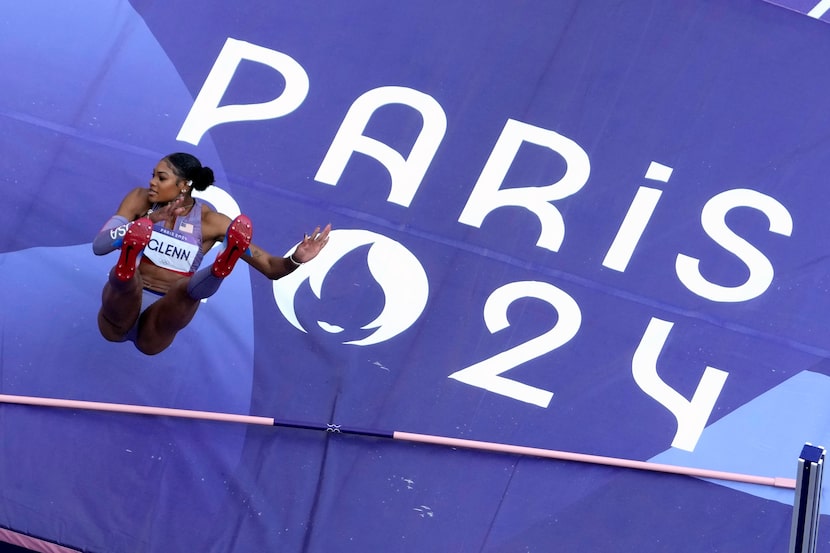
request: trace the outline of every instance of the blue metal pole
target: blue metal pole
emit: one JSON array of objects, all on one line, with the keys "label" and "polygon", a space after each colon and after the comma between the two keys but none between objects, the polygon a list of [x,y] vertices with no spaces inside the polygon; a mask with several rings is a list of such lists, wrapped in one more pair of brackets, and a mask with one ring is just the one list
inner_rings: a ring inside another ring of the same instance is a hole
[{"label": "blue metal pole", "polygon": [[789,553],[816,553],[816,548],[820,510],[819,510],[825,453],[825,449],[807,443],[803,448],[798,463],[798,472],[795,491],[795,498],[791,531]]}]

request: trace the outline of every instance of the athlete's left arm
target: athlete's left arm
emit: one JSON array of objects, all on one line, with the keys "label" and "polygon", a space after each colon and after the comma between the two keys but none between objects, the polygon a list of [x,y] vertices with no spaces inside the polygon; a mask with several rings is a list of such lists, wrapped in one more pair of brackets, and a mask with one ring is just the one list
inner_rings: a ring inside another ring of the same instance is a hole
[{"label": "athlete's left arm", "polygon": [[[292,272],[302,264],[316,257],[328,241],[331,225],[329,224],[321,231],[319,226],[310,236],[306,235],[303,240],[288,257],[275,256],[255,244],[251,243],[249,247],[249,252],[242,255],[242,259],[269,279],[276,280]],[[230,218],[223,214],[216,212],[205,213],[202,226],[203,239],[212,243],[223,239],[231,222]]]},{"label": "athlete's left arm", "polygon": [[273,255],[253,243],[249,247],[251,255],[245,254],[241,258],[270,279],[276,280],[292,272],[301,265],[315,258],[327,243],[331,229],[331,223],[321,230],[318,226],[311,235],[305,235],[303,239],[289,256],[285,258]]}]

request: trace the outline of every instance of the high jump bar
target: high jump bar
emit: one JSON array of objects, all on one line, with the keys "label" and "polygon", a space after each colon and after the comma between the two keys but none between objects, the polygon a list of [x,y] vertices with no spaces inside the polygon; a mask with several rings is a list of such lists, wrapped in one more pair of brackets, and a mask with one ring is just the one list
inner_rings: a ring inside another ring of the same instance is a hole
[{"label": "high jump bar", "polygon": [[688,467],[547,449],[406,432],[351,428],[335,424],[321,424],[277,419],[259,416],[125,404],[0,394],[0,403],[122,413],[205,420],[245,424],[319,430],[328,432],[387,438],[405,441],[544,458],[593,464],[729,481],[791,489],[796,489],[796,480],[792,478],[758,476],[738,473]]}]

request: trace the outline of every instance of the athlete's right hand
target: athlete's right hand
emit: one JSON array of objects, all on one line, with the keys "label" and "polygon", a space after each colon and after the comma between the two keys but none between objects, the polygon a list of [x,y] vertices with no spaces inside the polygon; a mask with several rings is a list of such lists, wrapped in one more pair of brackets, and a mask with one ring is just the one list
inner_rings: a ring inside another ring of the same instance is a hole
[{"label": "athlete's right hand", "polygon": [[153,223],[157,223],[164,220],[173,221],[179,216],[185,213],[185,212],[190,205],[184,205],[187,197],[183,194],[179,194],[173,201],[169,202],[160,208],[152,212],[149,216]]}]

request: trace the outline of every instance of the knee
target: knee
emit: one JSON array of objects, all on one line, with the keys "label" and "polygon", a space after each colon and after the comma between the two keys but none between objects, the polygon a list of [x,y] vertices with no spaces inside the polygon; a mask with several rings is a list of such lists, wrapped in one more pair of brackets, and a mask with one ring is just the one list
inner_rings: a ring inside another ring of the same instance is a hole
[{"label": "knee", "polygon": [[143,332],[139,331],[138,335],[134,341],[134,344],[137,350],[143,354],[149,356],[154,356],[166,350],[172,343],[175,336],[169,337],[154,335],[150,332]]},{"label": "knee", "polygon": [[127,341],[127,337],[124,335],[120,335],[110,334],[102,330],[101,334],[107,341],[115,343],[119,343]]},{"label": "knee", "polygon": [[135,346],[138,351],[145,355],[149,356],[153,356],[157,355],[166,349],[166,346],[161,348],[155,347],[149,347],[136,343]]},{"label": "knee", "polygon": [[98,324],[99,331],[103,338],[110,342],[122,342],[126,341],[129,330],[123,331],[119,329],[105,317],[99,313]]}]

